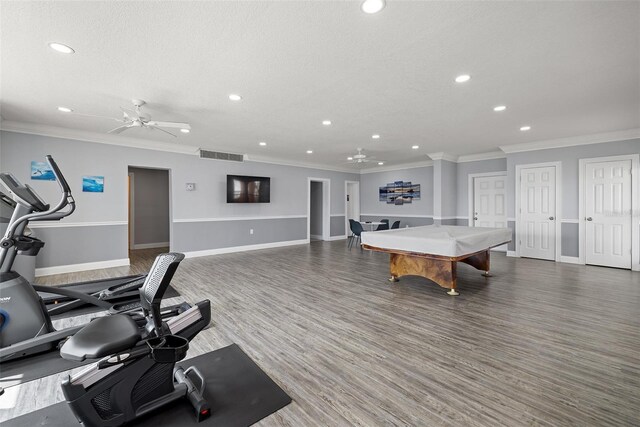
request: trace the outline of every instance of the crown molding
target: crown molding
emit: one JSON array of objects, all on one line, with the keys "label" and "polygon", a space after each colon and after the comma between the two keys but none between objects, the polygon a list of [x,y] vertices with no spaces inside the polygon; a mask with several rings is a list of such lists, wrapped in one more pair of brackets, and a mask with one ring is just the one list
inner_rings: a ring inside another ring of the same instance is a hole
[{"label": "crown molding", "polygon": [[157,141],[94,132],[32,123],[3,120],[0,123],[0,130],[21,133],[52,137],[112,145],[151,150],[177,153],[191,155],[199,155],[199,147],[181,145]]},{"label": "crown molding", "polygon": [[514,153],[541,150],[594,144],[612,142],[640,138],[640,128],[626,130],[587,135],[555,139],[539,141],[510,145],[499,146],[502,151],[508,154]]},{"label": "crown molding", "polygon": [[451,162],[457,162],[458,160],[458,156],[443,152],[438,152],[434,153],[428,153],[427,155],[433,160],[445,160]]},{"label": "crown molding", "polygon": [[459,156],[456,163],[462,163],[478,161],[497,159],[506,158],[506,154],[502,151],[495,151],[491,152],[481,153],[476,154],[464,155]]},{"label": "crown molding", "polygon": [[381,172],[402,170],[415,168],[428,167],[433,166],[433,161],[429,160],[420,162],[410,163],[396,165],[384,166],[377,167],[364,169],[360,170],[360,174],[367,174]]},{"label": "crown molding", "polygon": [[253,162],[264,163],[287,166],[298,167],[338,172],[349,173],[357,175],[361,172],[360,171],[351,169],[338,167],[329,165],[295,161],[290,161],[264,156],[257,156],[246,154],[244,156],[244,160],[248,162]]}]

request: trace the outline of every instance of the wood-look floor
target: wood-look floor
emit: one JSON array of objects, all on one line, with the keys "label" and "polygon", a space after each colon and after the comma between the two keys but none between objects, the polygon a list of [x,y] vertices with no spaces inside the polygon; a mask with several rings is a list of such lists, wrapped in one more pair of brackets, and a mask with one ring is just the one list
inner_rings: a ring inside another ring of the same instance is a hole
[{"label": "wood-look floor", "polygon": [[[459,297],[448,296],[444,289],[419,277],[404,278],[398,283],[388,283],[388,254],[346,249],[345,240],[184,260],[174,279],[174,285],[187,301],[211,299],[213,326],[196,337],[189,352],[192,356],[236,342],[293,398],[295,402],[260,422],[259,426],[376,426],[380,425],[451,426],[640,426],[640,274],[631,271],[512,258],[492,253],[492,278],[485,279],[473,267],[458,265]],[[0,421],[63,400],[59,384],[63,374],[9,388],[0,399]],[[91,277],[128,274],[127,267],[97,271]]]}]

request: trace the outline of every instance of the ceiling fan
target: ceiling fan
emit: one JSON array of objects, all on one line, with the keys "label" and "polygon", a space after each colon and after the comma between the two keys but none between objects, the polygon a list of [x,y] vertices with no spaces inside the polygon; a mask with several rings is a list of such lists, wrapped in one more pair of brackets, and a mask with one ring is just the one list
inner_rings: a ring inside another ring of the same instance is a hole
[{"label": "ceiling fan", "polygon": [[141,128],[156,129],[175,137],[176,135],[161,128],[177,128],[187,134],[191,128],[188,123],[159,121],[150,120],[150,116],[144,115],[141,111],[141,107],[147,103],[143,100],[139,99],[132,99],[133,110],[128,108],[120,107],[123,114],[123,118],[117,118],[77,113],[74,112],[75,115],[90,117],[95,117],[113,120],[123,123],[123,124],[109,131],[110,134],[118,134],[130,128],[136,127]]},{"label": "ceiling fan", "polygon": [[363,163],[367,163],[371,161],[375,160],[375,157],[368,156],[365,154],[363,154],[363,149],[361,148],[357,148],[357,154],[354,155],[349,157],[347,163],[358,164]]}]

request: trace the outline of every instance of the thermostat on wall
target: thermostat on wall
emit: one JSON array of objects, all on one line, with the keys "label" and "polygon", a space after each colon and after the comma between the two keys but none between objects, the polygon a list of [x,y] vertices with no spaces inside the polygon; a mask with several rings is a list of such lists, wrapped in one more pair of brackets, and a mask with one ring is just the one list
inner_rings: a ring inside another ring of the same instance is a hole
[{"label": "thermostat on wall", "polygon": [[195,191],[196,184],[194,183],[186,183],[186,191]]}]

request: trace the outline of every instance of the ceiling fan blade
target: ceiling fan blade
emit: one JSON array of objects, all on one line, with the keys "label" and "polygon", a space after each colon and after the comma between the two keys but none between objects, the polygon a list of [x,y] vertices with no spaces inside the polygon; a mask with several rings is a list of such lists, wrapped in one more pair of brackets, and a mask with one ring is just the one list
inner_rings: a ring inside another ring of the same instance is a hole
[{"label": "ceiling fan blade", "polygon": [[173,128],[191,129],[190,125],[188,123],[170,122],[152,121],[148,121],[146,124],[150,126],[162,127]]},{"label": "ceiling fan blade", "polygon": [[151,125],[147,123],[147,127],[151,129],[154,129],[159,130],[170,135],[174,137],[176,137],[176,135],[172,133],[153,125]]},{"label": "ceiling fan blade", "polygon": [[113,134],[118,134],[131,127],[131,125],[129,124],[127,125],[121,126],[111,130],[106,133]]},{"label": "ceiling fan blade", "polygon": [[125,121],[124,120],[117,118],[107,116],[95,115],[86,114],[73,112],[72,114],[74,115],[87,117],[98,118],[113,120],[121,122]]}]

